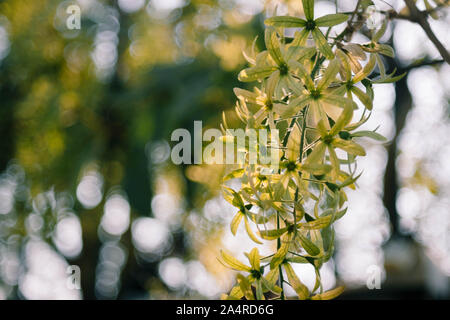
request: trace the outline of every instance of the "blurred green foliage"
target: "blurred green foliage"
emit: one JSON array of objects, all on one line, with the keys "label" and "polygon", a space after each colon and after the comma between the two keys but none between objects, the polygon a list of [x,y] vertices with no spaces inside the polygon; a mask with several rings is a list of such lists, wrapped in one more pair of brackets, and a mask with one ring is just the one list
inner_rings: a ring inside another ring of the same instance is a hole
[{"label": "blurred green foliage", "polygon": [[[262,26],[259,17],[236,23],[232,21],[232,6],[214,1],[191,1],[182,8],[175,8],[159,19],[148,6],[134,13],[123,12],[116,1],[99,1],[85,2],[91,6],[82,9],[81,30],[69,30],[64,26],[67,15],[65,9],[71,2],[54,0],[40,1],[16,1],[0,2],[1,25],[8,34],[9,52],[0,65],[0,133],[0,173],[13,164],[21,166],[26,177],[22,182],[27,196],[17,200],[10,214],[0,215],[0,221],[13,218],[15,226],[8,228],[5,223],[0,230],[0,236],[6,248],[13,235],[20,235],[19,252],[30,236],[25,225],[26,218],[33,210],[33,198],[51,190],[55,196],[67,192],[74,200],[77,186],[87,170],[96,169],[103,177],[103,191],[120,185],[128,197],[133,217],[152,215],[150,203],[155,190],[155,176],[167,170],[179,170],[186,192],[186,210],[202,204],[208,197],[194,201],[195,195],[204,194],[205,189],[185,178],[183,167],[172,168],[169,163],[153,164],[148,150],[154,142],[168,141],[173,130],[180,127],[191,129],[194,120],[203,120],[205,124],[216,126],[222,111],[233,106],[234,98],[232,89],[236,84],[236,72],[244,64],[240,51]],[[83,252],[68,263],[79,265],[84,272],[82,279],[82,290],[85,298],[95,298],[95,272],[101,241],[98,236],[98,226],[101,219],[105,197],[101,203],[90,210],[75,200],[73,209],[80,219],[83,233]],[[122,276],[122,290],[119,297],[134,291],[147,293],[149,280],[157,276],[156,264],[137,263],[133,256],[130,229],[122,237],[121,241],[131,253]],[[57,214],[49,212],[45,224],[50,229],[37,235],[52,245],[53,228],[59,219]],[[222,24],[219,28],[205,24],[201,15],[230,15],[230,25]],[[192,254],[181,232],[173,250],[183,255]],[[5,285],[10,289],[10,297],[19,296],[14,282]]]}]

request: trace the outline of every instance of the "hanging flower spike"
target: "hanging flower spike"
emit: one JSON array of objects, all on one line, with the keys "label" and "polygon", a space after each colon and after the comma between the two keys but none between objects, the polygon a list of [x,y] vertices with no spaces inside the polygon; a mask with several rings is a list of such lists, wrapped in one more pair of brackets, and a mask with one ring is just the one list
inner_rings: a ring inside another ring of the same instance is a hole
[{"label": "hanging flower spike", "polygon": [[[231,223],[231,230],[234,235],[243,219],[249,238],[256,242],[276,242],[276,248],[270,256],[260,257],[256,248],[246,253],[250,266],[222,253],[222,262],[232,268],[249,275],[237,274],[237,283],[223,299],[258,299],[274,298],[286,299],[284,287],[290,284],[299,299],[312,299],[317,300],[334,298],[343,291],[343,286],[327,291],[323,290],[320,269],[332,257],[335,246],[334,222],[346,215],[347,188],[356,188],[356,182],[363,172],[357,173],[357,158],[366,154],[364,149],[356,140],[364,136],[381,141],[387,140],[374,130],[357,130],[370,118],[374,97],[373,84],[394,81],[399,77],[385,76],[380,54],[391,54],[389,48],[378,43],[385,26],[372,35],[371,46],[349,43],[348,38],[359,25],[353,24],[351,32],[347,28],[331,41],[328,35],[324,36],[319,28],[324,26],[331,27],[347,20],[347,14],[327,15],[314,20],[314,0],[303,0],[305,19],[287,16],[266,19],[265,44],[266,50],[256,54],[253,41],[252,53],[246,56],[250,66],[239,73],[239,80],[246,82],[259,81],[258,87],[253,91],[235,88],[237,99],[236,114],[244,124],[246,132],[254,128],[269,129],[271,142],[248,143],[239,147],[246,156],[239,163],[239,167],[226,175],[224,181],[238,177],[241,182],[240,190],[235,191],[224,186],[224,198],[238,209]],[[316,275],[314,287],[310,290],[304,285],[294,270],[294,263],[307,263],[313,266]],[[270,150],[276,150],[276,165],[250,162],[250,151]],[[362,103],[364,109],[359,120],[353,121],[354,110],[358,108],[354,97]],[[285,28],[299,28],[292,37],[285,36]],[[371,74],[378,63],[381,76],[374,80]],[[338,159],[336,148],[346,153],[347,159]],[[307,39],[310,34],[315,43],[308,47]],[[226,140],[236,144],[235,136],[227,136]],[[251,223],[259,230],[255,235],[251,228]],[[269,271],[261,267],[261,260],[265,267],[271,266]],[[224,135],[228,129],[224,118]],[[368,60],[364,67],[360,62]],[[361,89],[361,83],[366,90]]]}]

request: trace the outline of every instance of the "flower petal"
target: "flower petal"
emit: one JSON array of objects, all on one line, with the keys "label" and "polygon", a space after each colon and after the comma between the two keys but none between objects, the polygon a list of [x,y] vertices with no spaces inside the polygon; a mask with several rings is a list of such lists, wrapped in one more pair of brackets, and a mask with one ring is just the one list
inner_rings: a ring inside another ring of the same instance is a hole
[{"label": "flower petal", "polygon": [[245,271],[250,272],[251,270],[252,269],[248,266],[247,266],[232,256],[226,253],[222,250],[221,249],[220,253],[222,257],[223,262],[228,266],[238,271]]},{"label": "flower petal", "polygon": [[308,298],[310,293],[309,292],[308,288],[303,284],[295,273],[292,267],[289,263],[284,263],[283,266],[286,272],[286,274],[288,278],[289,283],[296,292],[298,296],[301,300],[304,300]]},{"label": "flower petal", "polygon": [[321,27],[331,27],[339,24],[344,22],[348,20],[348,15],[344,14],[328,14],[323,16],[316,19],[315,20],[316,26]]},{"label": "flower petal", "polygon": [[314,83],[309,74],[304,67],[304,66],[297,62],[292,59],[288,62],[288,64],[291,72],[299,76],[309,91],[311,91],[315,89]]},{"label": "flower petal", "polygon": [[265,67],[257,67],[247,68],[241,71],[238,76],[239,81],[244,82],[251,82],[264,79],[271,75],[273,72],[277,70],[277,68],[273,66],[269,66]]},{"label": "flower petal", "polygon": [[265,33],[265,41],[266,47],[274,61],[279,65],[283,64],[284,62],[281,52],[281,48],[280,43],[278,37],[274,28],[270,27],[267,27]]},{"label": "flower petal", "polygon": [[248,255],[248,258],[253,270],[259,270],[260,268],[260,257],[259,252],[257,248],[253,248]]},{"label": "flower petal", "polygon": [[317,86],[317,90],[321,91],[325,89],[335,80],[336,76],[339,71],[340,67],[340,64],[338,59],[334,59],[330,61],[330,62],[324,73]]},{"label": "flower petal", "polygon": [[310,20],[314,20],[314,0],[302,0],[303,8],[305,15],[306,19],[312,21]]},{"label": "flower petal", "polygon": [[321,53],[328,59],[333,59],[334,55],[326,39],[322,33],[318,28],[314,28],[311,32],[317,46]]},{"label": "flower petal", "polygon": [[337,134],[342,130],[343,130],[346,125],[352,120],[353,116],[353,109],[352,107],[347,105],[348,106],[345,106],[341,114],[333,126],[329,133],[332,137],[333,136]]},{"label": "flower petal", "polygon": [[306,21],[303,19],[291,16],[276,16],[267,19],[263,22],[268,26],[281,27],[287,28],[298,27],[303,27],[306,25]]},{"label": "flower petal", "polygon": [[321,141],[317,143],[310,155],[308,157],[306,161],[306,164],[309,165],[318,163],[322,163],[326,148],[326,145]]},{"label": "flower petal", "polygon": [[334,146],[345,151],[350,154],[355,155],[364,156],[367,154],[366,153],[363,147],[355,142],[354,142],[350,140],[344,140],[339,138],[335,138],[332,143]]},{"label": "flower petal", "polygon": [[368,110],[372,110],[373,104],[371,98],[359,88],[355,86],[352,86],[351,90],[353,94],[355,94],[358,98],[365,106]]}]

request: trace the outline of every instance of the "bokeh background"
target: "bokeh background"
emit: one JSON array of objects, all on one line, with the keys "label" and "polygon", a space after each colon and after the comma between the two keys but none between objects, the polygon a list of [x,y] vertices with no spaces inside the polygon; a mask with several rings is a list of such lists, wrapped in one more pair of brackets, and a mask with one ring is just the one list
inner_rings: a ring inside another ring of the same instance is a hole
[{"label": "bokeh background", "polygon": [[[175,166],[170,159],[170,133],[177,128],[193,129],[193,120],[202,120],[204,128],[218,128],[224,111],[232,126],[239,124],[233,113],[234,102],[233,87],[244,85],[237,81],[237,74],[246,64],[241,51],[248,48],[258,34],[257,46],[262,49],[263,20],[267,15],[288,13],[302,15],[300,1],[226,0],[122,0],[114,1],[0,0],[0,299],[215,299],[231,288],[235,275],[217,262],[219,249],[224,248],[244,258],[242,251],[254,246],[240,230],[235,238],[228,229],[234,210],[222,199],[219,189],[223,166],[187,165]],[[366,128],[376,128],[390,140],[385,145],[364,141],[369,155],[359,160],[359,168],[364,170],[357,190],[349,193],[349,211],[337,225],[337,248],[335,257],[321,269],[325,289],[343,281],[348,288],[341,298],[393,299],[406,298],[450,298],[450,70],[418,24],[395,19],[381,41],[392,44],[398,57],[386,60],[390,70],[408,73],[399,83],[375,85],[374,111]],[[443,46],[450,47],[448,8],[438,11],[439,20],[429,20]],[[81,30],[68,30],[66,9],[71,3],[81,7]],[[68,265],[80,266],[82,290],[71,290],[67,285]],[[308,287],[314,284],[314,270],[306,265],[297,265],[296,270]],[[373,1],[380,10],[402,10],[403,0]],[[335,1],[316,1],[316,15],[335,12]],[[366,280],[379,270],[382,279],[381,290],[368,290]],[[352,11],[357,1],[337,0],[340,11]],[[367,43],[367,28],[353,36],[353,42]],[[425,9],[423,1],[418,0],[418,8]]]}]

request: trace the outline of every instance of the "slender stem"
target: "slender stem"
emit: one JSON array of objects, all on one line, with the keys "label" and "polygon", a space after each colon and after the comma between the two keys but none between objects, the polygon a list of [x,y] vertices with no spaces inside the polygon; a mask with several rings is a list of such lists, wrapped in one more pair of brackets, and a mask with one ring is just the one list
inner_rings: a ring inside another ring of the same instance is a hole
[{"label": "slender stem", "polygon": [[404,0],[410,12],[411,20],[419,24],[425,32],[428,37],[432,42],[446,62],[450,64],[450,54],[444,46],[438,39],[432,30],[430,25],[427,19],[427,15],[422,12],[418,10],[413,0]]},{"label": "slender stem", "polygon": [[288,139],[290,135],[291,130],[293,127],[295,123],[295,119],[297,118],[293,117],[290,124],[289,125],[288,129],[282,143],[283,144],[283,148],[285,148],[287,144]]},{"label": "slender stem", "polygon": [[361,0],[358,0],[354,10],[352,11],[351,16],[348,20],[347,25],[347,26],[340,34],[336,36],[333,42],[331,47],[334,47],[338,41],[342,40],[347,34],[350,34],[351,35],[355,30],[351,23],[354,17],[358,11],[359,5],[360,7]]},{"label": "slender stem", "polygon": [[297,253],[292,251],[287,251],[290,253],[296,256],[300,257],[305,258],[305,257]]},{"label": "slender stem", "polygon": [[301,178],[303,180],[312,182],[317,183],[323,183],[321,184],[325,183],[325,181],[315,180],[316,179]]},{"label": "slender stem", "polygon": [[[283,286],[284,281],[283,276],[281,265],[281,264],[278,266],[279,270],[279,281],[281,289],[282,289],[281,294],[280,296],[281,300],[285,300],[285,296]],[[277,229],[281,228],[280,227],[280,224],[279,213],[277,210]],[[281,246],[281,240],[279,237],[277,240],[277,249],[279,250]]]},{"label": "slender stem", "polygon": [[303,160],[303,155],[306,130],[306,122],[307,114],[309,106],[306,106],[303,110],[302,129],[301,139],[300,143],[299,158],[300,162],[304,161]]},{"label": "slender stem", "polygon": [[311,78],[314,79],[315,75],[325,60],[325,57],[323,56],[321,56],[316,62],[311,72]]}]

